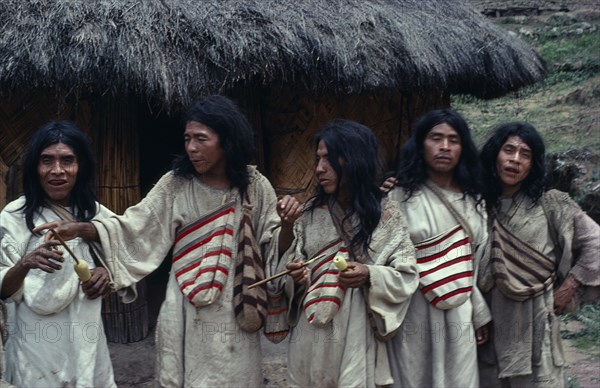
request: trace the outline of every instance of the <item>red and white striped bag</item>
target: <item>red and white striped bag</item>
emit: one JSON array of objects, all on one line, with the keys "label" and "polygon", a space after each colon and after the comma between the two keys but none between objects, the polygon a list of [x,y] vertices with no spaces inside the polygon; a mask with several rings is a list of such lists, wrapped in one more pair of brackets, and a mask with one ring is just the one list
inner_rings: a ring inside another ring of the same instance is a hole
[{"label": "red and white striped bag", "polygon": [[444,310],[450,309],[460,306],[470,297],[473,286],[473,266],[472,251],[468,236],[460,224],[451,229],[438,235],[422,241],[415,245],[420,282],[419,288],[426,298],[434,307]]},{"label": "red and white striped bag", "polygon": [[182,293],[191,303],[198,307],[212,304],[219,296],[225,284],[232,265],[232,254],[234,247],[234,231],[235,201],[231,201],[178,231],[173,249],[172,268]]},{"label": "red and white striped bag", "polygon": [[310,270],[310,279],[311,283],[308,289],[304,300],[303,305],[308,322],[317,326],[322,326],[330,322],[338,311],[343,301],[345,293],[345,288],[339,281],[338,277],[339,271],[333,263],[334,257],[340,256],[349,261],[349,253],[347,248],[343,246],[340,239],[329,244],[323,249],[316,253],[315,257],[323,255],[323,257],[309,266]]}]

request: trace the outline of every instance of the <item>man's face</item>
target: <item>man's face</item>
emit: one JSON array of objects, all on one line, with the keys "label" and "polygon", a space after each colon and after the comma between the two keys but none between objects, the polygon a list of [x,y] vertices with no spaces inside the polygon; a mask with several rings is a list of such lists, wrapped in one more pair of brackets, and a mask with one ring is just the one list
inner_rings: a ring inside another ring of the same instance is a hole
[{"label": "man's face", "polygon": [[65,206],[70,205],[71,193],[76,183],[77,174],[79,169],[77,158],[72,148],[62,143],[57,143],[47,147],[41,152],[37,167],[39,180],[41,186],[45,193],[45,195],[53,201]]},{"label": "man's face", "polygon": [[510,136],[502,146],[498,154],[496,166],[498,175],[502,185],[504,196],[510,196],[520,189],[521,184],[527,177],[531,171],[532,159],[532,150],[519,136]]},{"label": "man's face", "polygon": [[184,135],[186,153],[198,173],[209,178],[217,178],[226,176],[226,160],[224,152],[219,143],[219,137],[211,128],[199,122],[191,121],[186,124]]},{"label": "man's face", "polygon": [[[339,178],[330,162],[327,147],[323,140],[320,140],[317,147],[316,156],[317,160],[316,173],[319,183],[327,194],[331,194],[335,193]],[[343,165],[342,161],[339,162]]]},{"label": "man's face", "polygon": [[452,175],[454,170],[460,159],[462,148],[460,137],[454,128],[444,122],[433,127],[426,136],[424,142],[424,156],[429,176],[435,175],[442,176]]}]

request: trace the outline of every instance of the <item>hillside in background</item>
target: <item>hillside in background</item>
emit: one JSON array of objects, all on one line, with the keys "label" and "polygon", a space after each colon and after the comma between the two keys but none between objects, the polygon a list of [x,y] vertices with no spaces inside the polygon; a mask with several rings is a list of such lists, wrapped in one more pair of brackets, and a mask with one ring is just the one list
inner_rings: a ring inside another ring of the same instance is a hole
[{"label": "hillside in background", "polygon": [[512,121],[527,121],[536,127],[544,136],[546,143],[551,185],[561,190],[569,192],[594,219],[600,222],[600,6],[594,9],[581,8],[571,12],[546,12],[540,15],[524,15],[489,18],[498,25],[531,44],[547,62],[548,74],[544,82],[493,100],[481,100],[466,96],[452,96],[452,106],[463,114],[472,128],[476,142],[480,145],[485,141],[492,128],[501,123]]}]

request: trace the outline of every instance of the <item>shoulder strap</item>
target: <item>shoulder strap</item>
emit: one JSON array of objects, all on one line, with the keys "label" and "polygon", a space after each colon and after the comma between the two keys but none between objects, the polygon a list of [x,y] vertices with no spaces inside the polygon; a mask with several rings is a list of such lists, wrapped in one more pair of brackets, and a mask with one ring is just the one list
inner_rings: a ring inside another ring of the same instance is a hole
[{"label": "shoulder strap", "polygon": [[46,205],[61,219],[67,221],[75,222],[76,220],[74,216],[70,211],[63,207],[59,205],[52,202],[46,201]]},{"label": "shoulder strap", "polygon": [[426,181],[423,185],[434,193],[442,202],[452,214],[459,223],[463,228],[467,234],[471,243],[474,243],[474,236],[471,229],[469,225],[464,218],[447,199],[438,187],[434,184],[430,184]]}]

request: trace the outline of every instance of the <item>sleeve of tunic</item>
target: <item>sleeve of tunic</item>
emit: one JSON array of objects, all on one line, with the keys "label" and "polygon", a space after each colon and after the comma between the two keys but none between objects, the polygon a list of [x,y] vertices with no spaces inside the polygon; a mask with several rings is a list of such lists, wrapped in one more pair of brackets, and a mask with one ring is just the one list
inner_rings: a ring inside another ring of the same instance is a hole
[{"label": "sleeve of tunic", "polygon": [[477,243],[473,254],[474,274],[474,279],[473,290],[471,296],[471,302],[473,306],[473,324],[476,330],[477,329],[492,321],[492,317],[490,309],[481,292],[477,284],[479,266],[487,252],[488,248],[487,218],[484,211],[480,214],[476,214],[472,218],[476,224],[472,225]]},{"label": "sleeve of tunic", "polygon": [[[288,307],[288,319],[291,326],[295,325],[301,311],[301,302],[307,289],[304,285],[300,286],[296,286],[291,276],[286,275],[271,281],[268,285],[268,291],[270,295],[284,298],[284,302]],[[294,238],[291,245],[278,261],[278,252],[274,251],[271,256],[271,262],[269,266],[268,276],[285,271],[287,264],[295,259],[300,258],[307,259],[304,249],[305,236],[304,235],[304,224],[307,214],[303,213],[299,219],[295,222],[293,229]]]},{"label": "sleeve of tunic", "polygon": [[554,229],[554,233],[558,233],[557,239],[562,250],[561,260],[559,266],[559,277],[569,273],[585,286],[600,286],[600,230],[600,226],[593,220],[565,193],[555,190],[551,190],[546,193],[549,221]]},{"label": "sleeve of tunic", "polygon": [[371,256],[374,264],[369,265],[370,281],[367,296],[369,307],[374,314],[377,325],[381,335],[387,335],[399,328],[408,309],[410,297],[418,287],[418,274],[416,266],[415,249],[410,239],[407,226],[404,220],[398,202],[389,199],[382,215],[382,219],[372,238],[371,245],[374,251]]},{"label": "sleeve of tunic", "polygon": [[[251,174],[253,177],[253,183],[251,187],[253,191],[253,200],[256,202],[253,222],[256,235],[257,241],[261,249],[262,256],[264,259],[265,267],[267,267],[270,259],[278,256],[278,243],[280,228],[280,219],[276,209],[277,203],[277,198],[274,190],[270,182],[261,174],[255,170]],[[267,277],[269,271],[266,269]]]},{"label": "sleeve of tunic", "polygon": [[[31,232],[27,229],[22,212],[17,211],[24,203],[24,199],[21,198],[10,203],[4,208],[0,214],[0,288],[1,288],[7,271],[25,256],[31,235],[32,236]],[[22,287],[10,297],[18,303],[22,300],[23,289]]]},{"label": "sleeve of tunic", "polygon": [[573,248],[575,256],[575,264],[570,272],[575,278],[583,284],[589,286],[600,286],[600,226],[596,223],[586,214],[582,211],[578,211],[573,218],[574,235],[573,244]]},{"label": "sleeve of tunic", "polygon": [[595,287],[600,286],[600,247],[600,226],[595,222],[570,198],[568,194],[557,190],[550,190],[544,194],[543,205],[549,224],[554,243],[558,243],[559,252],[558,256],[558,277],[562,280],[569,274],[573,275],[582,285]]},{"label": "sleeve of tunic", "polygon": [[172,246],[178,224],[174,214],[174,201],[177,194],[172,173],[166,173],[141,202],[127,209],[123,215],[114,215],[108,218],[96,219],[92,221],[98,232],[106,264],[113,275],[116,289],[131,286],[153,271],[160,265]]}]

